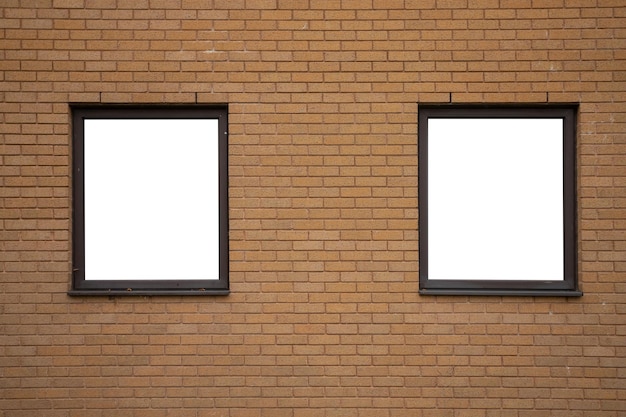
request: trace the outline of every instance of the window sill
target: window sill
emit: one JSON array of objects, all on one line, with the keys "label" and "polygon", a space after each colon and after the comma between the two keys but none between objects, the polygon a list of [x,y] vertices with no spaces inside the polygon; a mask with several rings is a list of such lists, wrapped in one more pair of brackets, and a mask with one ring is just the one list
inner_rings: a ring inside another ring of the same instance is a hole
[{"label": "window sill", "polygon": [[137,290],[130,289],[126,290],[71,290],[66,293],[70,296],[222,296],[229,295],[230,291],[228,290],[204,290],[200,289],[182,290]]},{"label": "window sill", "polygon": [[520,296],[571,297],[581,297],[584,292],[573,290],[494,290],[472,289],[419,289],[419,295],[428,295],[465,296],[469,295],[494,296]]}]

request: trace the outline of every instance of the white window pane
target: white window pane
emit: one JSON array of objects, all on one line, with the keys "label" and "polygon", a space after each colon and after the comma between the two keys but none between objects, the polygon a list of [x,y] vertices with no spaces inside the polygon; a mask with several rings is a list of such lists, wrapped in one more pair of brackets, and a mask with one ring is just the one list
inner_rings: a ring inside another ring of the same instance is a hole
[{"label": "white window pane", "polygon": [[554,281],[563,280],[563,119],[474,119],[430,118],[428,128],[428,257],[429,279],[486,280],[521,280]]},{"label": "white window pane", "polygon": [[218,121],[213,119],[120,119],[116,120],[88,119],[85,123],[84,139],[85,193],[85,280],[108,280],[219,279],[219,261]]}]

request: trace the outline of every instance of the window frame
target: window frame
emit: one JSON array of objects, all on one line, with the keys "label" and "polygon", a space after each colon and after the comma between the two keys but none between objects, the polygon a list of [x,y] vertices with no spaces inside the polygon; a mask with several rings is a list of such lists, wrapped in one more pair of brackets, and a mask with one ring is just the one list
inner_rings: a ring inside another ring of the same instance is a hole
[{"label": "window frame", "polygon": [[[439,105],[418,105],[418,151],[419,257],[419,293],[425,295],[474,295],[557,296],[581,296],[578,286],[577,271],[577,231],[576,162],[576,123],[577,105],[457,105],[453,104]],[[563,120],[563,200],[563,279],[555,281],[498,279],[429,279],[429,260],[428,199],[429,187],[428,146],[429,120],[435,118],[464,119],[474,118],[487,119],[532,119],[555,118]]]},{"label": "window frame", "polygon": [[[229,291],[228,180],[228,110],[226,106],[188,105],[173,105],[169,106],[157,105],[72,105],[70,109],[72,114],[72,195],[73,199],[72,230],[72,285],[68,295],[227,295]],[[219,276],[215,279],[86,279],[85,258],[85,120],[92,119],[102,120],[111,119],[167,120],[174,119],[206,119],[217,120],[218,135],[218,147],[219,237]]]}]

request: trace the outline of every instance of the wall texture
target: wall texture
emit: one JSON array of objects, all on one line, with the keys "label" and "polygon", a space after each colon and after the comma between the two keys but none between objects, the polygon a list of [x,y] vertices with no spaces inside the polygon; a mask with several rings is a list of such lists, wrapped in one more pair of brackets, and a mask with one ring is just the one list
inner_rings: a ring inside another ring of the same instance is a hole
[{"label": "wall texture", "polygon": [[[626,3],[615,0],[1,0],[0,27],[0,416],[93,417],[97,416],[298,417],[626,416]],[[448,296],[418,296],[417,127],[418,103],[578,103],[579,283],[585,294],[579,298]],[[231,295],[222,297],[69,297],[71,248],[70,103],[217,103],[229,105]]]}]

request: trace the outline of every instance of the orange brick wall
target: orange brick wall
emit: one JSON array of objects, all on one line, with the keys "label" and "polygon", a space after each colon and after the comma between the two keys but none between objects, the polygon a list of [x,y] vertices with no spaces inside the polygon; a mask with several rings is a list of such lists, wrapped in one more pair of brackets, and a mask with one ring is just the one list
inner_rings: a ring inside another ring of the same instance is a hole
[{"label": "orange brick wall", "polygon": [[[511,416],[624,417],[626,405],[626,2],[619,0],[2,0],[0,19],[0,417],[188,416],[193,417],[480,417]],[[417,108],[419,103],[578,103],[579,283],[585,294],[582,298],[418,296],[417,185]],[[229,105],[231,295],[224,297],[69,297],[71,246],[70,103],[220,103]]]}]

